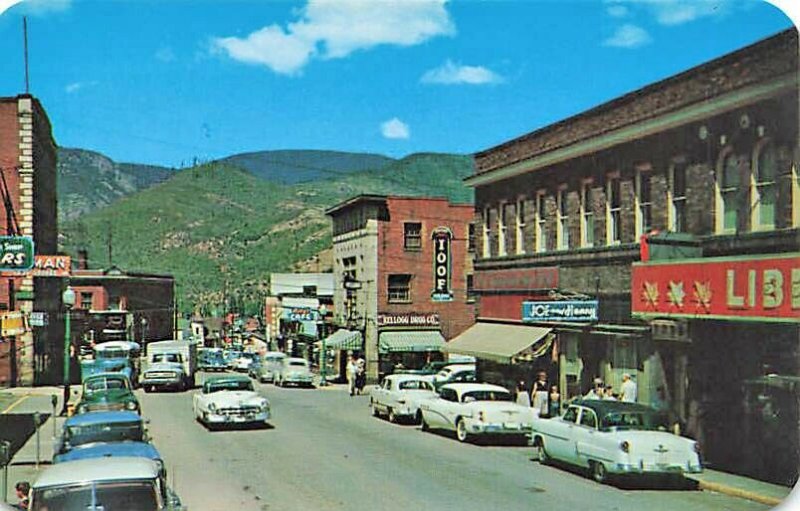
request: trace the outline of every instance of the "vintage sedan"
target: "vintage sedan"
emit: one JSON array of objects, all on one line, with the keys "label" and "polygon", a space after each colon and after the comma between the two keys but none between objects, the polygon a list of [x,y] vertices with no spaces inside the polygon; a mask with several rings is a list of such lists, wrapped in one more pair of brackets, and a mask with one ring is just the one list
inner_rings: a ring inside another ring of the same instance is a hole
[{"label": "vintage sedan", "polygon": [[569,405],[561,417],[537,420],[534,425],[532,437],[539,461],[543,463],[556,460],[587,468],[596,482],[605,483],[610,475],[670,475],[681,476],[686,473],[698,473],[702,471],[698,444],[693,440],[669,433],[662,414],[649,407],[634,403],[583,399]]},{"label": "vintage sedan", "polygon": [[288,385],[304,386],[313,387],[313,375],[311,372],[308,361],[302,358],[289,357],[284,359],[275,377],[275,384],[279,386],[284,387]]},{"label": "vintage sedan", "polygon": [[421,422],[422,417],[419,407],[420,401],[433,398],[436,394],[431,383],[416,375],[404,374],[394,374],[386,377],[378,388],[371,391],[370,396],[370,404],[373,416],[385,414],[390,422],[396,422],[400,419],[414,419],[417,423]]},{"label": "vintage sedan", "polygon": [[135,412],[125,411],[95,411],[72,416],[65,421],[61,437],[57,440],[54,450],[54,463],[68,460],[67,454],[81,447],[99,445],[97,444],[130,442],[135,443],[147,442],[149,438],[142,417]]},{"label": "vintage sedan", "polygon": [[434,375],[425,377],[433,384],[435,389],[449,383],[468,383],[476,381],[476,366],[473,364],[452,364],[445,367],[440,371]]},{"label": "vintage sedan", "polygon": [[103,411],[126,410],[141,413],[139,402],[133,393],[129,379],[123,373],[102,373],[88,377],[83,383],[81,398],[74,411],[79,414],[94,411]]},{"label": "vintage sedan", "polygon": [[198,352],[198,370],[211,372],[214,371],[223,372],[227,370],[228,366],[221,349],[212,348],[208,348]]},{"label": "vintage sedan", "polygon": [[265,354],[259,360],[259,362],[252,365],[250,370],[251,376],[257,379],[261,382],[274,382],[276,374],[277,374],[282,366],[283,359],[287,358],[285,353],[272,351]]},{"label": "vintage sedan", "polygon": [[422,401],[419,406],[422,413],[422,430],[438,428],[456,431],[457,440],[464,442],[474,436],[495,434],[524,436],[531,431],[534,418],[533,410],[515,403],[512,394],[502,386],[479,383],[454,383],[441,386],[437,397]]},{"label": "vintage sedan", "polygon": [[253,382],[244,375],[214,376],[205,381],[201,393],[196,393],[193,397],[193,406],[195,418],[210,428],[217,426],[248,423],[255,424],[263,424],[271,418],[271,409],[269,401],[254,391]]}]

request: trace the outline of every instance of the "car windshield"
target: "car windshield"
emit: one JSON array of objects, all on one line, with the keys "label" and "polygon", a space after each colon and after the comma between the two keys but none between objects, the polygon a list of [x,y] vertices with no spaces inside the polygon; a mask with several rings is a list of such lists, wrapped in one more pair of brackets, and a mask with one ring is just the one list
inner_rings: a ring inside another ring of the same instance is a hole
[{"label": "car windshield", "polygon": [[448,368],[444,368],[446,369],[442,369],[438,374],[439,377],[447,377],[452,373],[452,369]]},{"label": "car windshield", "polygon": [[181,358],[180,354],[174,353],[163,353],[161,354],[154,354],[152,357],[152,362],[157,363],[181,363]]},{"label": "car windshield", "polygon": [[85,384],[86,390],[90,392],[120,389],[124,389],[128,388],[127,380],[116,378],[99,378],[97,379],[88,380]]},{"label": "car windshield", "polygon": [[253,384],[248,380],[228,380],[224,381],[212,382],[207,384],[207,393],[211,393],[221,391],[253,391]]},{"label": "car windshield", "polygon": [[399,388],[402,390],[432,390],[430,384],[424,381],[418,380],[407,380],[399,382]]},{"label": "car windshield", "polygon": [[67,440],[72,447],[88,443],[101,442],[138,441],[143,441],[144,431],[142,424],[139,420],[134,422],[97,424],[68,427],[65,436],[65,440]]},{"label": "car windshield", "polygon": [[466,403],[476,401],[512,401],[512,396],[508,391],[494,390],[477,390],[464,393],[462,396],[462,402]]},{"label": "car windshield", "polygon": [[115,481],[104,483],[94,483],[62,487],[35,489],[33,493],[32,505],[31,509],[36,511],[155,511],[159,509],[156,485],[151,481]]},{"label": "car windshield", "polygon": [[619,430],[654,430],[663,429],[666,425],[662,417],[658,414],[645,411],[618,411],[606,414],[603,418],[600,426],[601,430],[610,430],[614,429]]}]

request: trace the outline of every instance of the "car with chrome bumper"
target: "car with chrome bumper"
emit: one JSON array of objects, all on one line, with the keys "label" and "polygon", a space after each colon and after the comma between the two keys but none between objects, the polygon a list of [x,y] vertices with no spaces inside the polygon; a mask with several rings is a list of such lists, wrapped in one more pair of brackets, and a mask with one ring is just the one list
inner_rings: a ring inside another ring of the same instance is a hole
[{"label": "car with chrome bumper", "polygon": [[610,476],[620,475],[636,476],[659,475],[682,476],[687,473],[702,473],[699,445],[693,440],[670,433],[665,416],[649,406],[634,403],[583,399],[570,404],[561,417],[536,420],[531,436],[539,461],[545,463],[555,460],[587,469],[597,482],[606,482]]},{"label": "car with chrome bumper", "polygon": [[101,373],[89,377],[83,382],[81,398],[75,409],[77,414],[95,411],[113,411],[126,410],[141,414],[140,404],[134,394],[129,379],[123,373]]},{"label": "car with chrome bumper", "polygon": [[281,365],[275,377],[275,384],[282,387],[290,385],[311,387],[313,384],[313,375],[310,369],[308,361],[302,358],[288,357],[282,361]]},{"label": "car with chrome bumper", "polygon": [[180,353],[156,353],[151,356],[147,369],[142,373],[141,380],[141,385],[146,392],[167,388],[185,390],[189,385],[182,358]]},{"label": "car with chrome bumper", "polygon": [[258,361],[251,365],[250,373],[252,377],[263,383],[266,382],[274,382],[276,374],[280,371],[283,360],[288,357],[283,352],[272,351],[264,354]]},{"label": "car with chrome bumper", "polygon": [[409,374],[395,374],[387,376],[379,386],[370,392],[370,404],[373,416],[385,415],[390,422],[396,422],[403,419],[407,420],[411,419],[417,423],[421,422],[422,417],[419,407],[421,401],[434,398],[436,394],[431,383],[417,375]]},{"label": "car with chrome bumper", "polygon": [[482,383],[453,383],[444,385],[440,388],[436,397],[422,401],[419,406],[422,413],[422,430],[441,429],[455,431],[458,440],[464,442],[473,437],[493,435],[509,435],[524,436],[530,432],[535,418],[533,409],[515,403],[512,394],[504,387]]},{"label": "car with chrome bumper", "polygon": [[254,390],[252,381],[245,376],[237,375],[210,377],[204,384],[200,393],[196,393],[193,397],[193,409],[196,420],[211,428],[218,426],[238,424],[265,424],[271,417],[271,409],[269,401]]}]

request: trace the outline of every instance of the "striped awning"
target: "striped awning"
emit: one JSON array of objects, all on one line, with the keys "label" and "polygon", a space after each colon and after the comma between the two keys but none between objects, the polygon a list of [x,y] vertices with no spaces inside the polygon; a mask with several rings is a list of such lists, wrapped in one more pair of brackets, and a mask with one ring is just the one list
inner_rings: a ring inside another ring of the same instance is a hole
[{"label": "striped awning", "polygon": [[387,331],[380,333],[379,340],[379,353],[402,352],[419,352],[440,351],[445,345],[445,339],[439,331]]},{"label": "striped awning", "polygon": [[325,348],[333,350],[358,350],[362,349],[362,334],[358,331],[353,331],[345,329],[340,329],[325,339]]},{"label": "striped awning", "polygon": [[530,359],[544,355],[551,348],[554,337],[550,328],[520,325],[485,323],[478,322],[446,344],[445,352],[455,353],[473,356],[477,358],[491,360],[502,363],[509,363],[513,360]]}]

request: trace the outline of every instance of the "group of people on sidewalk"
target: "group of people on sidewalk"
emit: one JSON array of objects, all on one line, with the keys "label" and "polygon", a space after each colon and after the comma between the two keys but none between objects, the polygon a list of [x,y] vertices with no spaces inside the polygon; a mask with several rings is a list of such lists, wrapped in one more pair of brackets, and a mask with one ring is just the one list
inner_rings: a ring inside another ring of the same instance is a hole
[{"label": "group of people on sidewalk", "polygon": [[621,385],[619,393],[614,392],[612,386],[604,383],[602,379],[595,378],[593,387],[584,395],[584,399],[609,400],[628,402],[636,402],[637,398],[637,385],[632,379],[630,373],[624,373],[622,377],[624,382]]},{"label": "group of people on sidewalk", "polygon": [[[547,372],[539,371],[529,393],[523,380],[519,382],[516,389],[516,402],[523,406],[534,408],[540,417],[554,417],[560,415],[561,405],[561,397],[557,385],[549,385],[547,379]],[[632,379],[630,374],[624,373],[619,395],[614,392],[612,386],[604,383],[602,379],[596,377],[593,387],[584,395],[582,399],[611,400],[617,400],[625,402],[636,402],[637,396],[637,385]]]},{"label": "group of people on sidewalk", "polygon": [[359,395],[363,393],[366,380],[366,362],[362,356],[354,354],[349,358],[346,369],[348,385],[350,396]]}]

